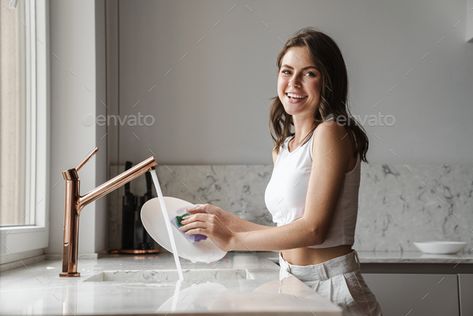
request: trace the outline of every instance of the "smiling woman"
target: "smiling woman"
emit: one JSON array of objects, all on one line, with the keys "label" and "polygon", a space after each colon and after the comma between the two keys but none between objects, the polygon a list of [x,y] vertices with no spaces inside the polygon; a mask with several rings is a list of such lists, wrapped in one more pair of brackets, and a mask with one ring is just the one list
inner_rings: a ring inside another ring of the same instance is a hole
[{"label": "smiling woman", "polygon": [[47,194],[47,85],[47,44],[46,1],[42,0],[9,1],[1,0],[1,31],[0,56],[2,68],[0,86],[1,99],[0,116],[1,125],[0,142],[1,151],[0,194],[0,237],[1,243],[0,252],[1,256],[0,264],[41,253],[46,246],[48,233],[46,216]]},{"label": "smiling woman", "polygon": [[328,35],[310,28],[299,31],[287,41],[278,56],[278,96],[273,99],[270,126],[275,145],[273,149],[273,172],[265,192],[266,205],[277,227],[259,225],[240,219],[216,206],[206,205],[187,210],[191,215],[184,220],[182,230],[189,234],[204,234],[223,250],[248,250],[252,251],[267,250],[279,251],[280,279],[293,275],[322,296],[343,307],[349,315],[381,315],[380,306],[361,275],[357,252],[352,249],[358,208],[358,197],[361,161],[366,161],[368,139],[362,128],[349,112],[346,102],[348,86],[347,70],[341,53],[336,43]]}]

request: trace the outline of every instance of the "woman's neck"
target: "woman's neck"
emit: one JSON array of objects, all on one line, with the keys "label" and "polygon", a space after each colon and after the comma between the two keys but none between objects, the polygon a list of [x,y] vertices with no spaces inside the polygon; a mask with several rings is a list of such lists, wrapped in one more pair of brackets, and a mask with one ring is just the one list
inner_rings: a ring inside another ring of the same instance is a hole
[{"label": "woman's neck", "polygon": [[293,140],[293,146],[296,147],[302,143],[305,139],[309,133],[313,131],[315,127],[315,123],[312,118],[300,119],[295,119],[294,117],[294,128],[295,134]]}]

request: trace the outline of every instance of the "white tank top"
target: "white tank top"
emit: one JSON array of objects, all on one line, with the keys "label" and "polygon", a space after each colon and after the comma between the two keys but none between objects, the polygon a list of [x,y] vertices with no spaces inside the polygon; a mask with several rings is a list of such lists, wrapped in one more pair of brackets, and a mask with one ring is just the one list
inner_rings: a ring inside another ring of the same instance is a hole
[{"label": "white tank top", "polygon": [[[308,141],[291,152],[288,149],[288,144],[291,137],[287,138],[281,147],[275,162],[271,178],[265,190],[265,203],[277,226],[288,224],[303,216],[309,180],[312,164],[312,145],[316,129]],[[340,192],[339,199],[336,205],[331,223],[325,240],[322,244],[310,246],[310,248],[325,248],[343,245],[353,245],[358,206],[358,195],[360,180],[360,158],[357,154],[357,161],[355,167],[345,174],[345,178]]]}]

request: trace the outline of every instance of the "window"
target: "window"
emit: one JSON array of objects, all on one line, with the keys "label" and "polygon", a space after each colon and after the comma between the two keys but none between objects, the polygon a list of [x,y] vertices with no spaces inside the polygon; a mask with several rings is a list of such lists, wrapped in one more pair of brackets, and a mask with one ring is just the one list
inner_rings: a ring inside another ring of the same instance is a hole
[{"label": "window", "polygon": [[40,253],[47,246],[48,240],[47,209],[48,195],[48,166],[47,162],[48,146],[47,120],[48,116],[48,56],[46,0],[1,0],[0,17],[0,58],[1,66],[0,94],[1,98],[0,109],[0,249],[0,264]]}]

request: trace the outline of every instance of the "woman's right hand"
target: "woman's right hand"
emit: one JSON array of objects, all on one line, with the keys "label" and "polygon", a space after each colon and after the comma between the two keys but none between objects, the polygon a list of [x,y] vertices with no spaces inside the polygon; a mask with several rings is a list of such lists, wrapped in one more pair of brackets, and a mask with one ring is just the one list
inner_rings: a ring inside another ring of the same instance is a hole
[{"label": "woman's right hand", "polygon": [[216,216],[220,223],[221,223],[229,229],[236,232],[240,231],[239,226],[242,220],[237,216],[232,213],[212,204],[198,204],[192,208],[186,209],[187,212],[191,214],[204,213],[212,214]]},{"label": "woman's right hand", "polygon": [[196,206],[185,210],[190,214],[205,213],[215,215],[216,219],[227,228],[233,232],[237,233],[240,232],[245,232],[266,229],[273,227],[254,223],[250,221],[242,219],[233,213],[211,204],[197,204]]}]

